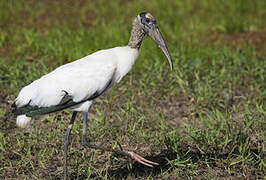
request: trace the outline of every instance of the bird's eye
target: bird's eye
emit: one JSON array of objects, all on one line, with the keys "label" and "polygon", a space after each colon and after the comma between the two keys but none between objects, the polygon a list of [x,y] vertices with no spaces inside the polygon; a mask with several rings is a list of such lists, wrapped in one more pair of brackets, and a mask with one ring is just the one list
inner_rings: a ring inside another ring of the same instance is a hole
[{"label": "bird's eye", "polygon": [[150,21],[151,23],[150,19],[147,18],[146,21],[149,25]]}]

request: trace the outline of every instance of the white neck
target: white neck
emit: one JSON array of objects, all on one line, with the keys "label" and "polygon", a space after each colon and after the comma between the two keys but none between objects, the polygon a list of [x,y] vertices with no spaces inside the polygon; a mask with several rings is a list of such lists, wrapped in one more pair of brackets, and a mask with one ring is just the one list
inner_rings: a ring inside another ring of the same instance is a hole
[{"label": "white neck", "polygon": [[118,47],[116,48],[117,52],[118,60],[117,65],[116,76],[116,80],[114,81],[118,82],[129,72],[136,61],[138,57],[139,53],[139,50],[135,48],[132,48],[128,46],[124,46],[122,47]]}]

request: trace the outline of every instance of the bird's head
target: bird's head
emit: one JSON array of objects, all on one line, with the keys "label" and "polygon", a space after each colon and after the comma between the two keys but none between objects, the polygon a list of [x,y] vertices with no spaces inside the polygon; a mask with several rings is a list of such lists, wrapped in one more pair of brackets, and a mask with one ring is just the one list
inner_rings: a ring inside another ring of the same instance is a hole
[{"label": "bird's head", "polygon": [[173,65],[171,57],[167,47],[165,43],[161,33],[158,27],[157,23],[155,19],[150,13],[142,12],[137,17],[138,24],[139,24],[145,34],[146,34],[153,39],[163,52],[167,58],[168,61],[170,66],[171,70],[173,69]]}]

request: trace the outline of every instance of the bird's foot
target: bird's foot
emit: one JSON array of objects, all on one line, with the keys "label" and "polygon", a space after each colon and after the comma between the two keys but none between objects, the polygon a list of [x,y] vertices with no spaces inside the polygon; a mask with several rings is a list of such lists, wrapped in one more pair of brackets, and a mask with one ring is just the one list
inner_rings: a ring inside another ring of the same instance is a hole
[{"label": "bird's foot", "polygon": [[[89,144],[86,140],[86,138],[82,138],[82,144],[84,147],[97,149],[105,151],[113,152],[121,155],[127,156],[134,160],[135,160],[139,163],[140,163],[149,167],[153,167],[155,165],[159,165],[159,164],[148,160],[135,153],[131,151],[123,151],[122,148],[121,151],[119,150],[115,150],[111,148],[103,147],[98,146]],[[121,149],[122,147],[120,147]]]},{"label": "bird's foot", "polygon": [[140,163],[149,167],[153,167],[153,165],[159,165],[159,164],[148,160],[133,152],[129,151],[126,153],[128,153],[130,157]]}]

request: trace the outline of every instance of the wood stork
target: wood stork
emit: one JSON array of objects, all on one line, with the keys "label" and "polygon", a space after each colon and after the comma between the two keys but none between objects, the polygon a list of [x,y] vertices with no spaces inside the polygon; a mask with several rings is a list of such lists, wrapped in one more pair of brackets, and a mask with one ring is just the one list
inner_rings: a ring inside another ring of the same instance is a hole
[{"label": "wood stork", "polygon": [[73,62],[61,66],[21,89],[13,105],[13,112],[17,117],[16,124],[20,127],[26,127],[32,117],[62,110],[69,107],[73,112],[66,134],[64,137],[64,178],[67,179],[67,164],[68,148],[71,130],[77,114],[77,112],[83,112],[83,122],[82,145],[86,147],[95,148],[103,150],[111,151],[130,157],[138,162],[151,167],[158,164],[154,162],[147,160],[131,151],[120,151],[92,145],[88,144],[86,140],[86,135],[88,111],[93,102],[93,100],[101,95],[115,83],[119,82],[130,70],[135,62],[139,54],[139,50],[144,36],[147,35],[153,39],[161,49],[166,56],[172,70],[173,67],[171,57],[159,29],[155,19],[150,13],[142,12],[134,19],[130,39],[127,46],[117,47],[105,50],[101,50]]}]

